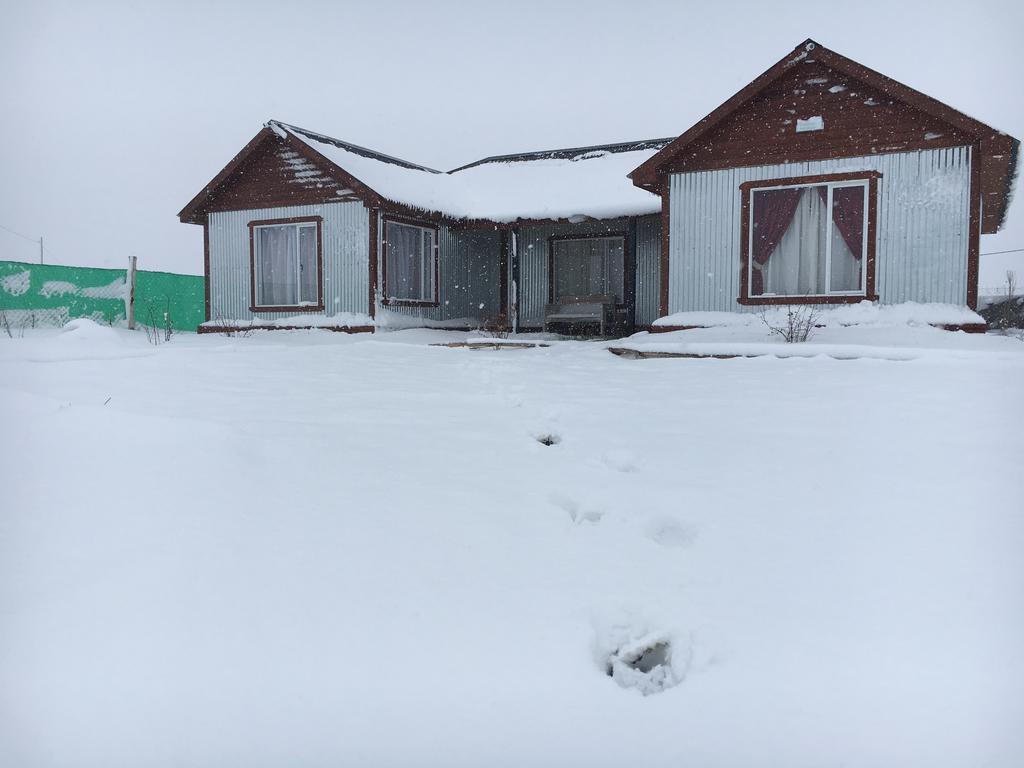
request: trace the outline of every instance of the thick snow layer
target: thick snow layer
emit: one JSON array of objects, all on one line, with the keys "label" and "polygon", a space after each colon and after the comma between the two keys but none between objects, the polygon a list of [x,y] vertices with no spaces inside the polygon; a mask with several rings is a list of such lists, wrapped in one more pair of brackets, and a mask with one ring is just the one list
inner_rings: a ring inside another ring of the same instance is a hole
[{"label": "thick snow layer", "polygon": [[285,316],[268,319],[260,318],[236,319],[219,319],[205,322],[200,325],[205,328],[226,328],[231,329],[255,327],[306,328],[331,328],[371,327],[375,324],[373,319],[368,314],[343,312],[332,315],[302,314]]},{"label": "thick snow layer", "polygon": [[358,154],[325,141],[317,141],[283,124],[282,129],[309,146],[387,199],[424,210],[440,212],[452,217],[508,222],[518,219],[556,219],[580,216],[600,218],[657,213],[660,209],[660,197],[633,186],[627,175],[658,151],[653,149],[617,153],[597,152],[582,154],[577,158],[485,163],[452,173],[442,173],[406,167]]},{"label": "thick snow layer", "polygon": [[[984,324],[984,319],[968,307],[950,304],[909,302],[892,305],[880,305],[866,300],[855,304],[815,309],[820,326],[870,325],[896,326],[913,325],[959,325]],[[760,312],[725,312],[696,311],[675,313],[655,320],[653,325],[663,327],[736,327],[763,326]],[[787,310],[785,306],[770,306],[764,309],[767,321],[777,323],[785,317]]]},{"label": "thick snow layer", "polygon": [[[918,347],[929,352],[911,360],[622,360],[599,343],[565,342],[511,353],[431,347],[470,334],[417,330],[359,336],[318,332],[225,337],[184,335],[152,348],[142,334],[78,324],[70,331],[29,331],[23,339],[0,336],[0,499],[0,766],[509,766],[788,766],[1014,768],[1024,761],[1024,569],[1022,343],[1011,338],[881,326],[822,329],[837,344]],[[38,351],[67,341],[67,355],[103,357],[35,362]]]}]

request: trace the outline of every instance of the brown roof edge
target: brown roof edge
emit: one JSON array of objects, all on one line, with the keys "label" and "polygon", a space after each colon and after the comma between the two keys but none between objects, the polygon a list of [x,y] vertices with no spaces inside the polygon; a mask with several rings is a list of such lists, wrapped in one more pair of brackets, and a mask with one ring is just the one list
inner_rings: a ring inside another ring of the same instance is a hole
[{"label": "brown roof edge", "polygon": [[262,142],[276,135],[270,128],[265,126],[256,134],[200,192],[194,196],[178,214],[179,220],[183,223],[203,224],[206,218],[205,213],[201,211],[203,205],[217,188],[248,158]]},{"label": "brown roof edge", "polygon": [[266,141],[271,140],[282,141],[315,165],[329,169],[337,178],[348,186],[369,205],[379,204],[380,196],[372,189],[301,140],[286,131],[277,132],[267,123],[228,163],[178,214],[179,220],[183,223],[203,224],[206,219],[205,205],[222,185],[230,178],[254,151]]},{"label": "brown roof edge", "polygon": [[886,93],[971,135],[979,142],[983,169],[983,195],[987,202],[982,231],[986,233],[995,232],[1005,219],[1016,171],[1016,161],[1019,141],[939,101],[808,39],[653,156],[629,174],[635,185],[646,189],[657,189],[659,169],[670,162],[690,144],[705,134],[746,103],[768,85],[808,56]]}]

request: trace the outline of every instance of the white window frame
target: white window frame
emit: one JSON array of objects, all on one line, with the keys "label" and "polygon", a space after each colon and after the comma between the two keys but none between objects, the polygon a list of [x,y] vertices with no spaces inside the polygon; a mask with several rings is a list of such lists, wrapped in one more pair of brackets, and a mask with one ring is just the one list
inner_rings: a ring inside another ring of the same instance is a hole
[{"label": "white window frame", "polygon": [[[384,217],[383,222],[382,254],[386,293],[383,303],[398,305],[415,305],[434,306],[438,304],[439,240],[439,229],[434,226],[421,224],[400,219]],[[418,298],[401,298],[392,295],[393,278],[388,269],[389,246],[388,239],[389,227],[393,225],[419,230],[421,239],[424,232],[429,233],[431,244],[429,257],[427,264],[429,274],[430,296]]]},{"label": "white window frame", "polygon": [[[747,286],[753,285],[754,261],[753,257],[754,229],[754,211],[756,203],[756,193],[784,189],[804,189],[827,186],[826,210],[829,230],[826,236],[826,245],[824,293],[805,294],[801,295],[779,294],[765,292],[758,294],[749,293],[749,299],[776,299],[816,297],[867,296],[867,275],[870,197],[870,178],[838,181],[826,181],[768,186],[759,186],[750,190],[750,201],[747,225],[748,231],[747,254]],[[832,247],[835,225],[832,215],[833,197],[834,188],[861,187],[864,195],[862,231],[860,289],[853,291],[831,291]]]},{"label": "white window frame", "polygon": [[[322,251],[321,240],[321,222],[319,218],[295,222],[281,221],[253,222],[250,226],[252,233],[252,262],[254,289],[252,311],[272,311],[279,308],[286,310],[302,309],[311,310],[321,309],[323,305],[323,290],[321,268]],[[295,274],[296,296],[300,296],[302,284],[301,263],[301,255],[299,251],[300,235],[298,231],[302,228],[309,228],[314,230],[316,282],[316,297],[311,301],[302,301],[289,305],[267,304],[263,299],[263,284],[260,230],[264,229],[289,227],[293,229],[295,240]]]}]

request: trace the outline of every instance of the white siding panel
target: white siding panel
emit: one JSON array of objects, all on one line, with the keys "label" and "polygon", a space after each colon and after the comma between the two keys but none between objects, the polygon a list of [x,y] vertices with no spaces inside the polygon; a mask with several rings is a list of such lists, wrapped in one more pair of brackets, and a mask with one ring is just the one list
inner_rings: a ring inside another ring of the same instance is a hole
[{"label": "white siding panel", "polygon": [[673,174],[670,183],[670,247],[669,312],[704,310],[733,311],[751,310],[738,304],[740,259],[740,185],[747,181],[855,171],[876,171],[882,174],[878,184],[876,263],[876,289],[881,303],[922,302],[965,303],[969,223],[970,146],[905,153]]},{"label": "white siding panel", "polygon": [[360,201],[314,205],[270,208],[210,213],[209,218],[210,284],[211,319],[275,319],[288,316],[288,312],[264,312],[254,313],[250,311],[250,285],[249,222],[253,221],[308,216],[322,216],[324,298],[325,310],[319,313],[303,312],[303,315],[332,315],[343,312],[368,313],[369,213]]}]

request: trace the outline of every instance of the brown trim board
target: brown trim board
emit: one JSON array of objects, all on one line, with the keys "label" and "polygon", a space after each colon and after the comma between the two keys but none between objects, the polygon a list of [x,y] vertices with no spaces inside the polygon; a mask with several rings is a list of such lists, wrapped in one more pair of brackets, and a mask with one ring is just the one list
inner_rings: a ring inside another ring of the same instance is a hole
[{"label": "brown trim board", "polygon": [[[878,299],[875,290],[878,180],[882,175],[876,171],[813,175],[751,181],[740,184],[741,200],[740,265],[740,294],[736,302],[742,305],[829,304],[859,303],[864,300],[874,301]],[[864,294],[849,295],[769,296],[751,296],[749,292],[750,232],[751,192],[759,188],[787,186],[807,186],[844,181],[868,181],[866,253]]]},{"label": "brown trim board", "polygon": [[[250,312],[315,312],[324,310],[323,264],[322,235],[322,216],[302,216],[296,217],[248,221],[249,241],[250,277]],[[300,224],[303,223],[316,223],[317,273],[317,289],[318,299],[316,305],[293,305],[267,306],[257,305],[256,296],[255,229],[259,227],[287,224]]]}]

